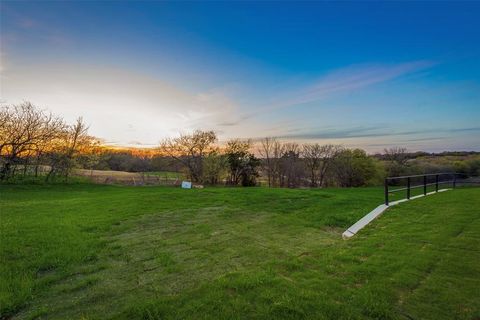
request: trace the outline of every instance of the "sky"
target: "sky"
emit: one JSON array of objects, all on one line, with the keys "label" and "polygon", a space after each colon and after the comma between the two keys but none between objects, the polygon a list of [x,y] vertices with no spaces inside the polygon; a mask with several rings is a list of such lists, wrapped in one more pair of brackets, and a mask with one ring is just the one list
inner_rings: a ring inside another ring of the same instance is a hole
[{"label": "sky", "polygon": [[82,115],[90,127],[90,133],[113,145],[147,147],[156,146],[162,139],[197,129],[216,131],[220,139],[276,137],[282,140],[303,143],[333,143],[377,152],[389,147],[405,147],[411,151],[480,150],[480,2],[374,2],[137,2],[117,1],[13,2],[1,0],[0,5],[0,100],[5,105],[29,101],[70,121]]}]

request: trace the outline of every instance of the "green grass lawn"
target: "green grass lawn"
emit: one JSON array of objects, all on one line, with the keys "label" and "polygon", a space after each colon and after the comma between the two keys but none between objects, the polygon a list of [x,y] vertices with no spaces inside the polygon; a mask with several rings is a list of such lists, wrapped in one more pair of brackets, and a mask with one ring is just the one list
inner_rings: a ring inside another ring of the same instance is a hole
[{"label": "green grass lawn", "polygon": [[97,319],[358,319],[478,319],[480,315],[480,233],[480,189],[459,189],[415,200],[392,208],[349,241],[341,240],[341,232],[383,201],[382,190],[377,188],[350,189],[299,190],[256,188],[212,188],[188,190],[162,187],[129,187],[77,184],[76,185],[0,186],[1,263],[0,268],[0,318]]}]

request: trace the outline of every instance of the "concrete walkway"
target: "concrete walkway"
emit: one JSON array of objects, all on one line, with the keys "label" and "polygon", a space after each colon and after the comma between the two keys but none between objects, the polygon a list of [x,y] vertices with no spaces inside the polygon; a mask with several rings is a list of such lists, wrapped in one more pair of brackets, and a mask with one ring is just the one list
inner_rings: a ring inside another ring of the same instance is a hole
[{"label": "concrete walkway", "polygon": [[[346,239],[350,238],[356,234],[368,224],[379,216],[390,207],[408,201],[420,198],[426,196],[422,194],[420,195],[414,196],[409,199],[404,199],[392,202],[388,205],[382,204],[377,207],[358,221],[350,227],[342,234],[342,239]],[[443,192],[452,189],[441,189],[437,192]],[[438,193],[434,191],[435,192],[430,192],[425,195],[430,195]]]}]

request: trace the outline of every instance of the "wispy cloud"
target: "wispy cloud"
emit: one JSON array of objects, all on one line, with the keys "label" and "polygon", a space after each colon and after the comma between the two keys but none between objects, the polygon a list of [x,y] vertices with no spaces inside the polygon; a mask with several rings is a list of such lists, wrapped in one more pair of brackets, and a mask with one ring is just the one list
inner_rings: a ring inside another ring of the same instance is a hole
[{"label": "wispy cloud", "polygon": [[328,95],[339,92],[346,92],[370,86],[375,84],[384,82],[421,70],[431,67],[434,64],[430,61],[415,61],[391,65],[363,65],[351,66],[334,72],[326,76],[306,90],[304,94],[298,100],[307,102],[320,99]]},{"label": "wispy cloud", "polygon": [[70,120],[82,114],[91,124],[92,133],[105,138],[115,138],[121,143],[129,143],[133,140],[148,144],[155,144],[163,137],[174,135],[186,130],[215,128],[217,123],[228,123],[232,119],[231,115],[238,113],[236,104],[219,90],[212,90],[198,93],[185,90],[164,80],[118,68],[94,65],[60,64],[26,65],[12,64],[1,74],[7,78],[2,88],[1,97],[9,103],[14,103],[26,99],[40,106],[46,106],[55,113],[61,114]]},{"label": "wispy cloud", "polygon": [[406,142],[421,142],[428,141],[443,140],[448,138],[449,137],[442,136],[438,137],[434,137],[418,138],[416,138],[403,140]]},{"label": "wispy cloud", "polygon": [[[379,137],[406,136],[426,134],[466,133],[471,132],[480,132],[480,127],[450,128],[434,128],[403,131],[396,131],[391,129],[393,128],[386,126],[359,126],[342,129],[334,129],[314,130],[297,133],[278,136],[278,138],[287,139],[304,139],[308,140],[329,139],[363,138],[374,137]],[[426,139],[431,140],[439,137],[431,137],[429,138],[419,138],[409,139],[409,141],[422,141],[422,139]]]},{"label": "wispy cloud", "polygon": [[384,135],[387,132],[388,128],[384,126],[356,126],[358,127],[353,127],[341,129],[330,129],[316,130],[306,131],[282,135],[277,138],[286,139],[339,139],[350,138],[367,137]]},{"label": "wispy cloud", "polygon": [[239,125],[244,121],[249,119],[251,117],[248,115],[245,115],[234,118],[233,120],[231,120],[223,121],[216,124],[217,126],[222,127],[230,127]]},{"label": "wispy cloud", "polygon": [[433,61],[420,60],[394,64],[368,64],[354,65],[337,70],[323,76],[309,84],[291,91],[283,92],[279,92],[275,96],[282,97],[264,104],[257,106],[254,111],[241,116],[245,119],[252,117],[258,114],[285,108],[294,107],[303,104],[322,100],[331,96],[341,94],[346,94],[350,92],[393,80],[402,76],[409,75],[429,68],[435,65]]},{"label": "wispy cloud", "polygon": [[363,88],[376,84],[392,80],[396,78],[422,70],[430,67],[435,64],[430,61],[425,61],[415,61],[396,64],[389,64],[387,65],[377,64],[355,65],[333,72],[321,79],[309,89],[303,97],[302,101],[310,101],[315,99],[319,99],[331,94],[341,92],[346,92]]}]

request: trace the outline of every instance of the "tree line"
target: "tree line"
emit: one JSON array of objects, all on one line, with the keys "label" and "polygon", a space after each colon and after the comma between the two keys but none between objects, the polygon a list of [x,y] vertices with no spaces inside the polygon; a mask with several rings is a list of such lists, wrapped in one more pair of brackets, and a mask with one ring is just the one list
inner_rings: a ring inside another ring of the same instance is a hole
[{"label": "tree line", "polygon": [[173,138],[164,139],[156,149],[148,152],[134,152],[130,150],[114,150],[101,145],[99,140],[88,134],[88,128],[81,117],[75,123],[69,124],[59,117],[38,108],[27,102],[21,104],[2,107],[0,111],[0,180],[4,181],[18,177],[32,176],[41,177],[48,181],[59,179],[68,180],[74,168],[126,171],[135,172],[162,171],[184,172],[193,183],[216,185],[220,184],[250,186],[262,184],[271,187],[351,187],[381,184],[385,176],[391,176],[443,171],[465,172],[471,175],[480,175],[480,159],[469,153],[461,153],[467,160],[447,163],[419,160],[432,155],[424,153],[410,153],[404,148],[395,147],[384,150],[384,153],[371,156],[361,149],[351,149],[331,144],[283,142],[275,138],[264,138],[259,141],[232,139],[220,145],[215,132],[199,130]]}]

